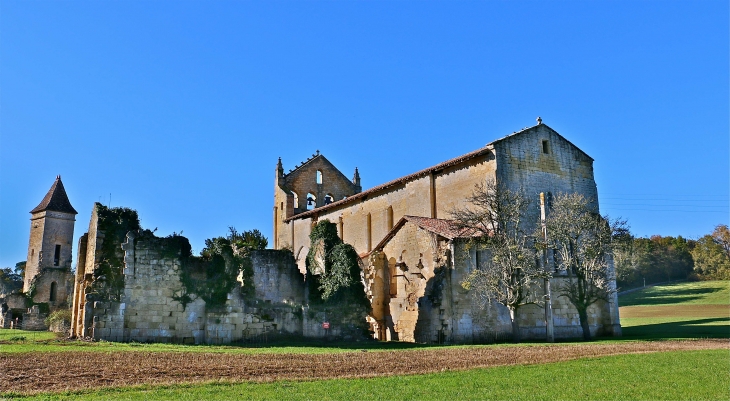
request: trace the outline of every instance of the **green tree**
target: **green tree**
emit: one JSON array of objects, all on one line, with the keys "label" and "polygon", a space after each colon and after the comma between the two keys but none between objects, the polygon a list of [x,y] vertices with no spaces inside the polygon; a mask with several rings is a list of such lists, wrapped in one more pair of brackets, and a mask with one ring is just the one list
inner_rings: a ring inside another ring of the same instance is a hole
[{"label": "green tree", "polygon": [[730,230],[727,225],[720,225],[716,226],[712,234],[713,239],[716,243],[722,247],[729,259],[730,257]]},{"label": "green tree", "polygon": [[730,245],[730,234],[726,225],[720,225],[715,228],[712,234],[704,236],[698,240],[691,252],[694,262],[694,270],[697,275],[708,278],[725,280],[730,279],[730,255],[728,251],[728,245]]},{"label": "green tree", "polygon": [[21,278],[21,280],[24,280],[25,273],[27,261],[23,261],[16,263],[14,270],[15,274],[18,274]]},{"label": "green tree", "polygon": [[558,292],[569,300],[577,309],[585,341],[591,339],[587,308],[598,301],[608,302],[610,294],[616,291],[612,283],[615,278],[610,268],[610,258],[617,241],[625,238],[625,234],[628,230],[625,221],[615,220],[600,216],[587,198],[579,194],[560,194],[555,197],[546,222],[548,241],[544,246],[555,250],[559,269],[566,273],[566,282],[557,288]]},{"label": "green tree", "polygon": [[648,284],[686,278],[693,270],[694,263],[691,251],[695,241],[689,241],[682,237],[664,237],[656,235],[649,238],[632,238],[628,245],[614,250],[616,266],[617,284],[621,287],[627,288],[641,285],[645,282]]},{"label": "green tree", "polygon": [[307,273],[306,279],[310,284],[310,293],[324,302],[346,289],[351,288],[355,292],[360,292],[364,295],[364,288],[361,277],[360,259],[355,249],[350,245],[342,242],[337,234],[336,225],[327,220],[322,220],[315,225],[310,234],[311,245],[306,259]]},{"label": "green tree", "polygon": [[0,269],[0,296],[8,295],[23,288],[23,279],[20,275],[15,272],[10,267]]},{"label": "green tree", "polygon": [[452,211],[451,216],[462,229],[474,230],[476,235],[470,239],[469,245],[477,251],[485,251],[489,256],[473,270],[461,284],[466,289],[484,306],[488,306],[493,301],[507,308],[510,314],[514,342],[520,342],[520,332],[518,312],[521,307],[530,304],[542,304],[544,300],[539,282],[549,276],[538,264],[538,257],[533,238],[525,231],[523,219],[530,205],[529,199],[520,191],[513,191],[489,180],[484,184],[477,185],[472,194],[467,200],[467,206]]},{"label": "green tree", "polygon": [[265,249],[268,245],[268,239],[257,229],[249,230],[239,233],[232,225],[229,229],[229,233],[227,237],[231,242],[233,244],[240,248],[245,248],[249,250],[258,250]]}]

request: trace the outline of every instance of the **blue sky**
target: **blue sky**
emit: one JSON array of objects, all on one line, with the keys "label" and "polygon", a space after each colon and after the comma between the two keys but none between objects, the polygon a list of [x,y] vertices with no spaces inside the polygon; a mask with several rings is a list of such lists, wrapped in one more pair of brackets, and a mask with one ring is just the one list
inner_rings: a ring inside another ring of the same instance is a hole
[{"label": "blue sky", "polygon": [[59,173],[77,211],[76,238],[85,233],[94,201],[137,209],[143,226],[164,235],[182,231],[198,252],[205,239],[225,234],[229,225],[241,230],[257,228],[271,237],[275,163],[280,156],[287,171],[319,150],[349,177],[358,166],[365,189],[460,155],[534,123],[537,116],[596,159],[594,165],[602,212],[627,218],[635,235],[681,235],[694,239],[729,221],[729,44],[728,1],[567,1],[393,2],[95,1],[0,1],[0,268],[26,259],[30,212],[40,201]]}]

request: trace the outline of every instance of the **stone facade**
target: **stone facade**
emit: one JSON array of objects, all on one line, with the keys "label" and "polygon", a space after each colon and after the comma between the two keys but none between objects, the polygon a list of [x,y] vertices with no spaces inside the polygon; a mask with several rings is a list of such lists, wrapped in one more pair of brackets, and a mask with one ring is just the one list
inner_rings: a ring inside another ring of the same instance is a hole
[{"label": "stone facade", "polygon": [[[399,220],[409,216],[446,221],[454,209],[464,206],[476,185],[490,179],[514,189],[522,189],[533,202],[528,220],[538,224],[540,215],[539,194],[579,193],[592,200],[598,212],[597,190],[593,174],[593,159],[548,126],[539,124],[490,143],[483,148],[432,167],[308,211],[290,210],[294,215],[274,213],[275,248],[291,247],[300,271],[305,270],[305,258],[309,250],[309,233],[318,220],[326,219],[337,224],[339,233],[344,242],[351,244],[367,262],[365,274],[373,310],[370,322],[376,338],[387,340],[438,342],[469,342],[496,336],[510,329],[507,311],[496,305],[485,310],[476,307],[459,284],[475,264],[476,255],[469,257],[460,238],[446,238],[410,222],[394,227]],[[596,304],[589,309],[590,326],[593,333],[621,335],[616,294],[608,304]],[[565,298],[552,297],[554,330],[557,338],[578,337],[581,331],[576,311]],[[545,314],[542,308],[530,306],[522,308],[519,318],[524,338],[545,338]],[[305,162],[291,173],[312,180],[312,167]],[[552,283],[554,289],[563,278],[555,277]],[[278,180],[275,191],[282,190]],[[275,203],[281,199],[275,195]]]}]

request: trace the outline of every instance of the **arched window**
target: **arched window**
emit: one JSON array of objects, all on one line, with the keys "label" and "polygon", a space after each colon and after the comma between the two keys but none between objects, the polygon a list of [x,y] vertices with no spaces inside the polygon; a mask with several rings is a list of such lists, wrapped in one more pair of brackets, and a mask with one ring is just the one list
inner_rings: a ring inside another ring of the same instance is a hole
[{"label": "arched window", "polygon": [[331,194],[327,194],[324,199],[324,204],[327,205],[334,202],[334,196]]},{"label": "arched window", "polygon": [[54,302],[56,301],[57,293],[57,285],[55,281],[51,283],[50,288],[49,302]]},{"label": "arched window", "polygon": [[294,197],[293,204],[295,209],[298,208],[299,208],[299,204],[298,195],[296,192],[292,191],[293,197]]},{"label": "arched window", "polygon": [[316,180],[317,184],[322,184],[323,182],[323,176],[321,171],[319,169],[317,172]]},{"label": "arched window", "polygon": [[316,197],[314,194],[310,193],[308,193],[307,196],[306,205],[306,209],[309,210],[315,209],[317,205],[316,201]]}]

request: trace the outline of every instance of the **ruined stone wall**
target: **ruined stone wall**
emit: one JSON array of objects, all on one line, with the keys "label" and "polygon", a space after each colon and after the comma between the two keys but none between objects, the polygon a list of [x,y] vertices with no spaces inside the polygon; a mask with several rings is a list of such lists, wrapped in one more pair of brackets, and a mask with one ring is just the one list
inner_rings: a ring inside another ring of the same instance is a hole
[{"label": "ruined stone wall", "polygon": [[252,252],[251,259],[254,271],[255,298],[269,304],[301,305],[305,303],[303,282],[304,277],[295,266],[293,255],[287,251],[269,250],[257,250]]},{"label": "ruined stone wall", "polygon": [[[347,316],[329,330],[324,330],[321,325],[327,317],[327,311],[317,307],[306,307],[304,278],[299,272],[289,251],[264,250],[252,251],[254,299],[244,299],[238,286],[232,290],[224,306],[213,308],[207,306],[203,300],[191,294],[193,300],[184,306],[181,302],[184,287],[180,277],[181,263],[179,257],[162,257],[157,246],[144,239],[135,239],[131,232],[125,244],[124,288],[120,302],[96,301],[90,298],[78,304],[83,310],[74,321],[77,325],[76,335],[112,341],[166,342],[223,344],[238,341],[257,341],[279,335],[302,335],[306,337],[348,337],[350,326],[356,326],[356,322],[347,320]],[[337,308],[348,309],[346,304]]]},{"label": "ruined stone wall", "polygon": [[407,222],[387,243],[382,250],[370,255],[366,276],[369,280],[369,293],[373,307],[372,323],[377,339],[432,343],[465,343],[494,341],[495,333],[510,332],[509,317],[503,311],[479,308],[468,292],[461,287],[461,283],[471,270],[469,262],[470,254],[462,249],[464,245],[460,241],[456,252],[451,241]]},{"label": "ruined stone wall", "polygon": [[5,329],[9,329],[12,327],[13,323],[13,315],[12,311],[8,308],[3,307],[0,311],[0,328]]},{"label": "ruined stone wall", "polygon": [[87,301],[91,299],[86,292],[88,286],[90,286],[93,280],[93,274],[95,267],[99,264],[101,257],[101,252],[97,252],[101,247],[104,240],[104,233],[98,229],[99,221],[99,217],[97,208],[95,205],[92,209],[88,230],[80,239],[77,254],[77,266],[74,284],[74,289],[72,313],[72,336],[87,337],[91,336],[90,330],[92,322],[91,312],[93,308],[93,302],[87,305]]},{"label": "ruined stone wall", "polygon": [[[72,246],[75,218],[73,214],[58,212],[49,210],[33,214],[31,220],[31,226],[25,278],[23,291],[27,292],[33,279],[43,268],[63,268],[70,269],[72,264]],[[60,245],[58,264],[55,263],[55,251],[56,245]]]},{"label": "ruined stone wall", "polygon": [[51,311],[61,308],[70,308],[73,294],[74,273],[67,269],[44,268],[36,277],[34,282],[35,290],[33,296],[33,303],[47,303]]},{"label": "ruined stone wall", "polygon": [[[466,240],[449,241],[407,222],[385,246],[382,250],[370,255],[366,276],[368,280],[368,294],[374,308],[370,322],[377,339],[386,340],[414,341],[428,343],[480,343],[509,340],[512,332],[509,310],[496,302],[483,304],[461,285],[479,261],[489,257],[485,251],[476,252],[466,246]],[[551,280],[553,291],[552,305],[555,337],[559,339],[580,338],[582,334],[577,311],[566,298],[558,296],[557,290],[565,279],[558,277]],[[520,308],[517,315],[521,338],[543,340],[546,335],[545,308],[535,305],[528,305]],[[589,325],[593,335],[610,334],[608,303],[599,303],[589,308]]]},{"label": "ruined stone wall", "polygon": [[45,319],[48,317],[48,313],[42,313],[38,305],[34,305],[30,308],[28,308],[27,312],[23,314],[22,321],[22,329],[25,330],[36,331],[40,331],[47,330],[48,328],[45,323]]},{"label": "ruined stone wall", "polygon": [[388,262],[389,282],[389,309],[392,325],[390,329],[391,338],[409,342],[415,341],[415,333],[417,322],[425,317],[423,311],[419,311],[420,299],[424,297],[427,281],[434,277],[434,256],[437,251],[437,244],[432,234],[418,228],[415,224],[406,223],[382,250]]}]

